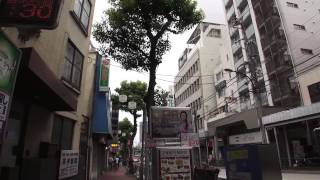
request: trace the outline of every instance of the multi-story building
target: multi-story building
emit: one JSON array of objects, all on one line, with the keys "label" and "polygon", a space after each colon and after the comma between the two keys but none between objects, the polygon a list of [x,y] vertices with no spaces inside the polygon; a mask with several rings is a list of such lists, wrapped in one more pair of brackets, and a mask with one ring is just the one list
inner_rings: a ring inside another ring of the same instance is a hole
[{"label": "multi-story building", "polygon": [[[320,41],[318,33],[320,26],[317,20],[319,13],[320,3],[314,0],[308,1],[288,0],[290,1],[278,0],[224,0],[224,5],[226,12],[226,16],[229,27],[231,40],[233,43],[233,47],[240,46],[241,50],[235,50],[234,57],[234,63],[236,70],[247,73],[250,78],[250,73],[248,69],[241,71],[239,60],[251,62],[246,50],[246,42],[251,41],[255,42],[257,51],[255,59],[258,59],[256,66],[260,75],[261,87],[258,89],[265,89],[264,105],[274,106],[287,109],[292,107],[292,109],[276,113],[279,109],[267,108],[266,112],[262,111],[263,121],[267,129],[267,133],[269,142],[277,144],[278,152],[280,159],[280,164],[283,169],[292,168],[318,166],[318,162],[313,159],[319,159],[319,147],[317,146],[319,121],[317,117],[319,113],[319,92],[320,76],[319,67]],[[259,127],[249,122],[249,117],[244,113],[240,113],[236,116],[232,116],[228,119],[222,119],[231,123],[235,123],[235,119],[245,122],[245,129],[254,129]],[[259,143],[261,140],[258,135],[247,131],[246,137],[254,137],[251,142],[242,141],[238,143]],[[238,135],[246,131],[239,131],[242,127],[238,124],[236,134],[228,137],[229,143],[232,142],[234,137],[240,139],[245,136]],[[298,171],[294,178],[315,179],[315,176],[309,175],[299,175]],[[290,180],[293,176],[286,174],[282,175]],[[301,105],[306,105],[308,106],[295,108]],[[249,104],[251,106],[255,103],[251,101]],[[250,91],[250,83],[248,89]]]},{"label": "multi-story building", "polygon": [[92,19],[94,10],[95,0],[69,0],[63,1],[59,17],[59,25],[53,30],[38,30],[19,28],[0,28],[3,33],[12,41],[14,45],[22,50],[22,57],[12,101],[11,110],[6,126],[6,131],[3,144],[1,144],[0,179],[57,179],[59,175],[60,151],[65,150],[71,150],[73,154],[79,153],[79,174],[70,178],[84,179],[88,178],[88,171],[84,170],[89,164],[86,139],[88,139],[91,118],[90,100],[92,91],[93,81],[88,81],[89,75],[86,69],[92,65],[88,57]]},{"label": "multi-story building", "polygon": [[[207,122],[210,118],[222,111],[226,111],[226,102],[227,97],[237,96],[236,88],[236,84],[231,82],[233,77],[227,73],[224,73],[224,69],[229,68],[233,68],[232,59],[231,48],[227,29],[226,25],[205,22],[201,22],[193,32],[188,41],[188,47],[184,50],[183,54],[179,60],[179,71],[175,78],[175,83],[174,87],[175,91],[175,106],[182,107],[191,107],[192,111],[196,118],[197,122],[195,122],[200,138],[204,141],[201,141],[202,151],[206,151],[205,145],[206,147]],[[229,110],[237,110],[237,103],[231,104],[230,102]],[[202,153],[202,160],[205,161],[207,153]]]}]

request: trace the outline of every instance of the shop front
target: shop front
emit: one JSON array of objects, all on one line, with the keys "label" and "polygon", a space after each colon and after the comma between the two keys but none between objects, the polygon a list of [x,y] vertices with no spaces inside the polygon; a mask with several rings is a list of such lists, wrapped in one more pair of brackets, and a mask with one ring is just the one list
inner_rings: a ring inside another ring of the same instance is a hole
[{"label": "shop front", "polygon": [[4,134],[1,154],[0,159],[0,180],[16,180],[21,179],[25,180],[32,179],[32,180],[41,179],[53,180],[58,177],[60,157],[59,153],[61,149],[72,149],[74,127],[75,121],[57,114],[56,111],[74,111],[77,107],[77,98],[56,76],[49,68],[43,60],[33,48],[22,49],[22,57],[18,73],[12,100],[11,109]]},{"label": "shop front", "polygon": [[[223,148],[229,145],[244,144],[260,144],[262,141],[262,137],[259,128],[260,128],[257,114],[255,108],[238,113],[233,114],[217,120],[211,121],[208,124],[208,130],[209,136],[214,137],[213,139],[214,141],[213,148],[215,163],[218,165],[223,165],[223,158],[222,156]],[[271,107],[263,107],[262,111],[262,115],[265,116],[277,112],[281,111],[282,109]]]},{"label": "shop front", "polygon": [[266,127],[270,144],[271,143],[276,143],[281,166],[283,170],[308,171],[320,171],[320,103],[318,103],[289,110],[270,115],[263,118],[263,121]]}]

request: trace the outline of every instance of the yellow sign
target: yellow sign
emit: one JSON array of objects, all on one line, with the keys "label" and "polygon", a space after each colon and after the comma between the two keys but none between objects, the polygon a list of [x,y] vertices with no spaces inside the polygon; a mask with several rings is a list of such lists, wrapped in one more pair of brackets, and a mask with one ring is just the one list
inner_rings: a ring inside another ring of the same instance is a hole
[{"label": "yellow sign", "polygon": [[115,148],[119,147],[119,144],[111,144],[112,149],[113,148]]},{"label": "yellow sign", "polygon": [[235,159],[248,159],[248,150],[236,150],[232,151],[229,151],[228,154],[228,159],[232,160]]}]

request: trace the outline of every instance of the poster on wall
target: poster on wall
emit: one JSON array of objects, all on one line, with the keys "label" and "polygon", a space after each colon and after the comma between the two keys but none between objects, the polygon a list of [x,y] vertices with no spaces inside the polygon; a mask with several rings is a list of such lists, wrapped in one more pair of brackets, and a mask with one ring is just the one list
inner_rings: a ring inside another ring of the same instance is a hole
[{"label": "poster on wall", "polygon": [[107,92],[109,89],[109,76],[110,64],[110,60],[104,57],[104,58],[101,59],[100,68],[100,72],[99,87],[99,91],[102,92]]},{"label": "poster on wall", "polygon": [[180,134],[183,133],[190,133],[194,132],[194,125],[192,122],[191,108],[185,107],[152,107],[151,110],[151,124],[152,138],[180,138]]},{"label": "poster on wall", "polygon": [[21,51],[10,42],[8,38],[4,35],[2,31],[0,31],[0,145],[2,142],[3,134],[6,122],[9,114],[11,99],[15,84],[17,74],[21,56]]},{"label": "poster on wall", "polygon": [[188,149],[160,149],[160,174],[161,180],[180,180],[178,179],[187,180],[191,180],[192,175],[191,172],[191,167],[192,167],[191,163],[191,159],[190,150]]},{"label": "poster on wall", "polygon": [[195,147],[199,147],[200,145],[199,137],[198,133],[181,133],[181,146]]},{"label": "poster on wall", "polygon": [[60,158],[59,175],[59,179],[63,179],[74,176],[78,174],[79,153],[77,150],[63,150],[62,149]]}]

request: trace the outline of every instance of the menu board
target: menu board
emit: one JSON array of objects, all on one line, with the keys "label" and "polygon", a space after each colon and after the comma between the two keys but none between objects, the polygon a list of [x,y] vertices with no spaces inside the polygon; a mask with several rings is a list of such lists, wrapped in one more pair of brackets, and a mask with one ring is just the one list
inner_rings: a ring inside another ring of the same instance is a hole
[{"label": "menu board", "polygon": [[160,174],[161,180],[191,180],[191,161],[190,150],[188,149],[161,149],[160,152]]}]

